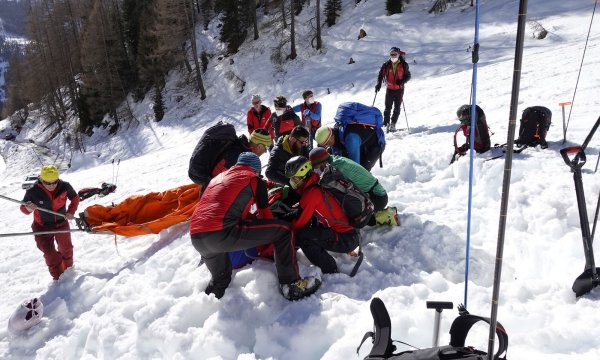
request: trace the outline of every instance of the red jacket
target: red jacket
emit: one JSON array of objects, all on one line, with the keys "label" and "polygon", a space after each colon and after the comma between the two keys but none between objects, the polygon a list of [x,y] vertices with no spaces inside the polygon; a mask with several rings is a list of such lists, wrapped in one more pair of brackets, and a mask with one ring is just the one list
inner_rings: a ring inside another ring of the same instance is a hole
[{"label": "red jacket", "polygon": [[[64,214],[69,213],[74,215],[77,210],[80,199],[71,185],[67,182],[60,180],[53,191],[47,190],[38,180],[33,187],[27,190],[22,202],[32,202],[39,207],[56,212]],[[53,228],[62,224],[65,218],[60,216],[37,210],[34,210],[34,222],[44,227]],[[22,204],[19,209],[25,214],[31,214]],[[67,209],[66,204],[68,198],[70,203]]]},{"label": "red jacket", "polygon": [[319,223],[333,230],[338,233],[346,232],[355,229],[349,225],[349,221],[341,206],[337,201],[334,196],[325,191],[316,184],[319,178],[318,173],[312,173],[300,188],[301,196],[299,204],[301,209],[300,216],[292,222],[292,229],[295,230],[302,228],[310,222],[312,216],[315,215]]},{"label": "red jacket", "polygon": [[268,197],[266,185],[253,169],[246,165],[235,165],[211,180],[196,207],[191,219],[190,230],[191,234],[221,230],[239,224],[243,220],[252,218],[250,211],[253,204],[257,204],[258,214],[262,219],[273,219],[272,214],[268,205]]},{"label": "red jacket", "polygon": [[378,84],[380,84],[385,77],[388,90],[398,90],[404,88],[404,84],[410,80],[411,76],[408,64],[402,59],[400,59],[396,67],[396,71],[394,74],[392,63],[390,60],[386,61],[381,67],[378,76]]},{"label": "red jacket", "polygon": [[271,116],[271,112],[270,108],[264,105],[261,105],[261,109],[259,113],[252,107],[248,110],[247,115],[247,121],[248,133],[251,134],[255,129],[259,128],[263,128],[271,133],[271,139],[274,135],[271,122],[269,120]]}]

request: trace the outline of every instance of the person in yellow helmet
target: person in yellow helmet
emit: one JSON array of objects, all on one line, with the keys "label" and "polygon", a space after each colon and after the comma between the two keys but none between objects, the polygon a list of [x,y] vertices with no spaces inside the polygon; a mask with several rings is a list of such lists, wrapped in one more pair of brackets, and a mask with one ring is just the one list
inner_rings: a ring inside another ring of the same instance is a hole
[{"label": "person in yellow helmet", "polygon": [[[55,165],[44,165],[41,170],[39,177],[34,186],[26,191],[20,210],[26,215],[33,213],[32,231],[36,232],[51,231],[66,231],[61,233],[37,235],[34,236],[38,249],[44,254],[44,258],[49,271],[54,280],[58,279],[65,269],[73,266],[73,246],[71,240],[69,220],[73,220],[80,200],[77,193],[69,183],[59,179],[59,171]],[[40,208],[63,214],[64,217],[39,210]]]}]

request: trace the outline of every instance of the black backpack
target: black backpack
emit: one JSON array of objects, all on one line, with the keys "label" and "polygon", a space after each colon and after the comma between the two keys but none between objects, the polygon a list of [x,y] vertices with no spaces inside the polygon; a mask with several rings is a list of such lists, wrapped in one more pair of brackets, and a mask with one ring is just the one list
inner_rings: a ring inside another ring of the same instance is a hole
[{"label": "black backpack", "polygon": [[210,181],[212,170],[220,159],[225,151],[233,144],[239,142],[234,125],[219,120],[219,122],[206,130],[196,146],[190,159],[188,174],[191,180],[198,185],[205,185]]},{"label": "black backpack", "polygon": [[[349,225],[355,228],[361,228],[367,225],[374,213],[374,206],[368,195],[363,192],[350,180],[345,177],[335,166],[328,164],[323,171],[318,182],[320,188],[332,194],[342,207],[349,220]],[[327,204],[327,196],[325,200]]]},{"label": "black backpack", "polygon": [[[490,136],[485,114],[483,110],[476,104],[476,117],[475,115],[476,126],[474,136],[474,142],[473,146],[475,151],[478,153],[483,153],[489,150],[491,146]],[[459,131],[461,131],[466,128],[466,126],[470,125],[471,117],[471,105],[462,105],[457,111],[457,116],[462,124],[455,130],[454,141],[455,151],[464,150],[469,147],[469,138],[467,137],[466,143],[460,147],[457,146],[457,141],[456,137]]]},{"label": "black backpack", "polygon": [[525,109],[522,114],[518,135],[518,139],[514,142],[520,146],[529,146],[533,147],[539,144],[542,149],[547,148],[546,135],[551,123],[552,113],[548,108],[541,106],[533,106]]},{"label": "black backpack", "polygon": [[[396,349],[391,338],[391,321],[385,305],[379,298],[375,297],[371,302],[370,308],[374,321],[374,331],[366,333],[357,349],[357,353],[364,341],[371,337],[373,341],[373,347],[365,360],[380,360],[384,359],[395,360],[443,360],[460,359],[487,360],[487,353],[465,345],[465,341],[469,331],[474,324],[480,321],[490,322],[489,318],[469,314],[463,306],[459,307],[459,315],[453,322],[450,329],[450,344],[444,346],[404,351],[394,354]],[[503,326],[497,321],[495,332],[498,339],[498,351],[493,355],[493,360],[505,360],[508,346],[508,336]]]}]

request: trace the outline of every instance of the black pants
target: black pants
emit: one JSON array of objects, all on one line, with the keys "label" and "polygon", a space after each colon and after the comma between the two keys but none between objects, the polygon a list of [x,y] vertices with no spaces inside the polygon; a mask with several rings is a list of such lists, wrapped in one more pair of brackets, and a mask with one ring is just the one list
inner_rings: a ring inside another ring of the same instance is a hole
[{"label": "black pants", "polygon": [[338,233],[331,229],[320,226],[304,228],[297,231],[297,243],[309,260],[315,265],[321,268],[323,273],[334,273],[338,271],[336,261],[327,251],[343,253],[347,253],[355,249],[359,244],[360,233],[355,229],[350,231],[342,233]]},{"label": "black pants", "polygon": [[281,284],[291,283],[299,279],[299,274],[297,266],[295,249],[292,239],[289,222],[279,220],[272,220],[258,219],[249,221],[244,221],[237,225],[217,231],[197,233],[191,235],[192,243],[195,249],[200,253],[212,276],[213,281],[217,286],[227,287],[231,278],[232,267],[227,252],[241,250],[264,244],[273,243],[275,248],[274,255],[278,278]]},{"label": "black pants", "polygon": [[[390,112],[391,114],[391,124],[396,124],[400,113],[400,109],[403,97],[404,89],[393,90],[387,89],[386,94],[385,100],[384,121],[384,126],[388,125],[390,121]],[[392,106],[393,104],[393,112],[391,113]]]}]

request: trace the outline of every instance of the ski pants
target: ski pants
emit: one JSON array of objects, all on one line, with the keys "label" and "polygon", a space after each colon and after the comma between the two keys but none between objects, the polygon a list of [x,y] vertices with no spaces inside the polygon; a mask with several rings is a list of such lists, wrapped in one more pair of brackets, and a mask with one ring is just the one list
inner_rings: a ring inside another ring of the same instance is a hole
[{"label": "ski pants", "polygon": [[299,274],[297,266],[295,248],[293,243],[289,222],[273,219],[258,219],[243,221],[236,225],[225,228],[221,230],[191,234],[192,243],[194,247],[200,254],[211,274],[214,285],[226,289],[231,279],[232,265],[227,252],[242,250],[269,243],[274,243],[274,259],[280,284],[288,284],[299,280]]},{"label": "ski pants", "polygon": [[[71,233],[65,233],[38,235],[34,236],[38,249],[44,254],[44,259],[50,273],[54,280],[58,280],[58,279],[65,269],[71,267],[73,264],[73,246],[71,240]],[[69,230],[70,228],[68,221],[64,221],[55,227],[46,227],[35,222],[31,225],[34,232],[61,230]]]},{"label": "ski pants", "polygon": [[325,227],[319,224],[318,226],[306,227],[298,230],[296,234],[297,243],[311,263],[321,268],[323,273],[334,273],[338,272],[336,261],[327,251],[343,253],[347,253],[355,249],[359,244],[360,233],[355,229],[341,233],[335,232],[333,229]]},{"label": "ski pants", "polygon": [[[387,89],[385,99],[384,122],[384,126],[387,126],[390,122],[390,112],[391,114],[391,123],[396,124],[400,113],[401,105],[403,97],[404,89],[405,88],[394,90]],[[392,105],[393,107],[393,113],[392,110]]]}]

